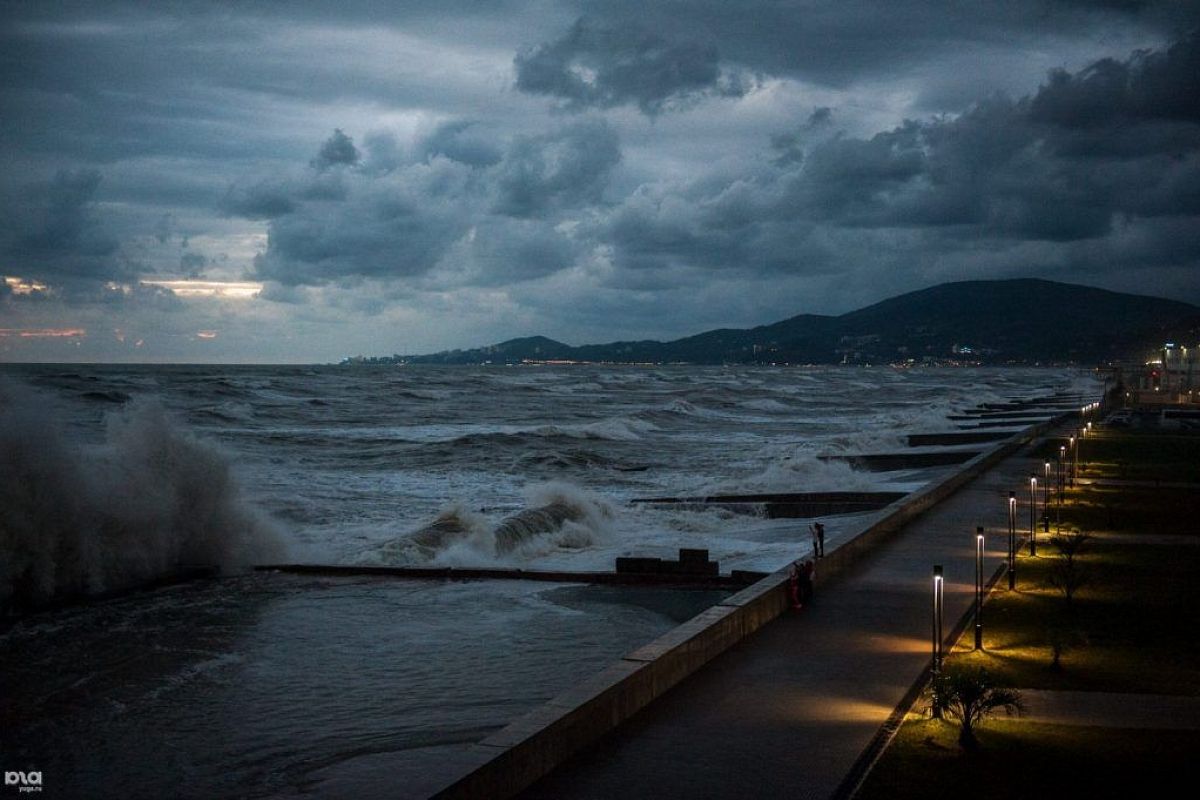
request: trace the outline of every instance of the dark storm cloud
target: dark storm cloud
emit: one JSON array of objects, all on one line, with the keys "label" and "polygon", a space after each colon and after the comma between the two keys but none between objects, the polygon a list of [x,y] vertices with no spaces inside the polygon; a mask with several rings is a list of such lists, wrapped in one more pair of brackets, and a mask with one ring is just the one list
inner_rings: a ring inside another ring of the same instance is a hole
[{"label": "dark storm cloud", "polygon": [[1106,58],[1075,75],[1057,69],[1031,102],[1030,117],[1032,121],[1052,126],[1059,132],[1054,145],[1061,154],[1083,157],[1092,156],[1133,157],[1154,152],[1182,153],[1196,148],[1196,126],[1200,121],[1200,54],[1199,35],[1193,32],[1190,36],[1174,44],[1164,52],[1139,53],[1126,63]]},{"label": "dark storm cloud", "polygon": [[452,254],[455,263],[464,267],[463,282],[469,285],[484,286],[507,286],[547,276],[569,267],[578,255],[575,243],[546,222],[529,220],[515,220],[491,217],[483,219],[472,231],[462,252]]},{"label": "dark storm cloud", "polygon": [[514,60],[517,88],[527,93],[547,95],[560,99],[568,109],[604,108],[634,103],[646,114],[656,114],[668,106],[708,91],[739,97],[747,89],[740,78],[722,76],[717,48],[711,41],[665,37],[656,31],[632,22],[608,25],[582,17],[561,38],[520,52]]},{"label": "dark storm cloud", "polygon": [[183,276],[192,278],[198,277],[209,263],[207,257],[200,253],[190,252],[184,252],[180,258],[180,269]]},{"label": "dark storm cloud", "polygon": [[249,184],[235,184],[230,186],[220,204],[221,210],[228,214],[249,219],[271,219],[289,213],[295,209],[295,202],[292,196],[292,190],[284,181],[260,180]]},{"label": "dark storm cloud", "polygon": [[469,120],[454,120],[442,124],[420,142],[418,149],[419,154],[426,159],[441,156],[474,167],[489,167],[501,161],[502,155],[494,140],[481,133],[476,122]]},{"label": "dark storm cloud", "polygon": [[[383,135],[376,135],[363,168],[337,173],[339,192],[316,191],[330,176],[318,158],[307,175],[253,184],[246,190],[231,188],[226,205],[233,213],[270,215],[267,250],[255,260],[255,276],[286,286],[365,278],[414,279],[431,272],[448,253],[463,263],[448,266],[456,281],[485,286],[518,282],[565,268],[574,256],[573,245],[553,228],[553,221],[561,212],[598,201],[612,169],[621,159],[617,136],[602,119],[575,122],[542,135],[514,137],[503,150],[471,132],[471,124],[446,122],[421,141],[408,161]],[[387,153],[388,168],[371,166],[379,153]]]},{"label": "dark storm cloud", "polygon": [[334,133],[321,146],[316,157],[312,160],[312,165],[315,169],[324,170],[336,166],[348,166],[356,164],[360,159],[360,153],[350,137],[345,134],[341,129],[335,129]]},{"label": "dark storm cloud", "polygon": [[[425,195],[430,183],[443,175],[405,175],[403,180],[376,181],[380,185],[362,186],[344,202],[309,202],[298,206],[295,211],[275,217],[269,225],[269,248],[255,262],[255,276],[288,285],[322,283],[346,278],[377,277],[397,279],[423,274],[433,267],[449,245],[465,233],[467,222],[459,213],[457,199],[439,203]],[[459,176],[443,176],[453,183]]]},{"label": "dark storm cloud", "polygon": [[545,135],[515,137],[497,168],[497,196],[495,208],[499,213],[517,217],[541,215],[554,210],[598,201],[610,171],[619,162],[621,155],[616,133],[600,118],[572,124]]},{"label": "dark storm cloud", "polygon": [[[1080,251],[1096,257],[1105,241],[1120,240],[1123,258],[1135,263],[1196,264],[1200,252],[1196,237],[1175,238],[1167,249],[1156,238],[1175,228],[1167,219],[1200,225],[1200,123],[1183,88],[1194,78],[1199,39],[1193,35],[1163,52],[1140,53],[1124,62],[1104,61],[1075,74],[1056,72],[1034,96],[1017,101],[996,97],[979,103],[959,117],[908,122],[870,137],[818,134],[828,121],[822,112],[794,133],[772,138],[778,156],[758,171],[656,191],[635,193],[608,217],[596,235],[613,246],[617,263],[629,269],[669,271],[683,264],[712,269],[818,275],[841,261],[867,267],[878,258],[846,248],[837,254],[824,244],[830,231],[877,231],[883,245],[906,252],[912,261],[958,257],[965,273],[975,264],[996,264],[976,257],[980,247],[1013,251],[1038,246],[1043,274],[1051,274],[1055,263],[1075,263]],[[1096,276],[1122,267],[1098,259]],[[1141,102],[1142,92],[1163,98],[1159,105]]]},{"label": "dark storm cloud", "polygon": [[1105,30],[1133,22],[1174,34],[1200,23],[1200,9],[1197,4],[1161,0],[1144,2],[1048,0],[983,0],[966,4],[952,0],[804,0],[663,0],[650,4],[637,0],[585,0],[581,5],[594,25],[614,27],[634,21],[648,30],[670,30],[683,41],[714,41],[723,61],[768,74],[792,76],[823,85],[844,86],[884,74],[900,75],[949,53],[993,44],[1010,50],[1020,42],[1047,37],[1075,38],[1091,30]]},{"label": "dark storm cloud", "polygon": [[88,169],[58,171],[50,182],[26,188],[20,207],[11,209],[12,216],[5,219],[5,233],[11,238],[7,250],[14,268],[23,276],[49,281],[65,278],[102,280],[121,277],[127,272],[119,257],[117,241],[104,226],[96,211],[96,194],[102,179],[99,171]]}]

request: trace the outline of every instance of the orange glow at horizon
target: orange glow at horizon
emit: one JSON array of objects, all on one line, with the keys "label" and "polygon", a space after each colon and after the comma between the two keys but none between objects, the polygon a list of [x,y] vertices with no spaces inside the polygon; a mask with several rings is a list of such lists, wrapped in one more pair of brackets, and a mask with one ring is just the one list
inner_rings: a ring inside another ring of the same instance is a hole
[{"label": "orange glow at horizon", "polygon": [[66,328],[56,329],[52,328],[34,329],[0,328],[0,338],[73,338],[86,336],[86,329],[80,328]]},{"label": "orange glow at horizon", "polygon": [[180,297],[236,299],[252,299],[263,290],[263,283],[253,282],[186,280],[143,280],[139,283],[148,286],[154,286],[167,289]]},{"label": "orange glow at horizon", "polygon": [[34,279],[29,279],[13,276],[4,276],[4,282],[15,295],[27,295],[37,292],[43,292],[47,291],[49,287],[45,284]]}]

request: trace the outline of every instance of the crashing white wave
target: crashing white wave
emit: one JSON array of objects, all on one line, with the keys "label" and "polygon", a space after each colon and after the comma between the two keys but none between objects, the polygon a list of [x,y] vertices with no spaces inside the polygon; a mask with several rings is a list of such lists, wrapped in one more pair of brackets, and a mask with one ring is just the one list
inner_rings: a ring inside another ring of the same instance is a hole
[{"label": "crashing white wave", "polygon": [[188,566],[212,566],[227,570],[281,554],[283,545],[273,522],[247,502],[231,472],[229,460],[219,449],[192,436],[153,399],[137,399],[107,416],[104,442],[87,448],[70,443],[49,399],[18,386],[0,383],[0,585],[0,607],[27,608],[58,599],[127,588],[164,576]]},{"label": "crashing white wave", "polygon": [[473,566],[518,565],[554,552],[586,549],[605,539],[615,509],[607,500],[577,486],[560,482],[533,484],[525,490],[525,507],[495,522],[482,514],[469,511],[460,502],[444,509],[433,522],[387,542],[360,556],[359,563],[417,566]]}]

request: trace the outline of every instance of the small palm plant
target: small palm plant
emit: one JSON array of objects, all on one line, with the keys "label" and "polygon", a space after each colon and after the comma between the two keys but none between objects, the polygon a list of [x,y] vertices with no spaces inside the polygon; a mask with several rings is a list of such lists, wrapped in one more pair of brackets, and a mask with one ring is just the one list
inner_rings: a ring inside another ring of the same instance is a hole
[{"label": "small palm plant", "polygon": [[977,749],[978,741],[975,735],[975,727],[998,710],[1002,709],[1009,715],[1022,713],[1024,706],[1020,694],[1017,690],[997,685],[985,668],[950,667],[935,675],[931,684],[932,698],[930,707],[960,721],[959,745],[967,750]]}]

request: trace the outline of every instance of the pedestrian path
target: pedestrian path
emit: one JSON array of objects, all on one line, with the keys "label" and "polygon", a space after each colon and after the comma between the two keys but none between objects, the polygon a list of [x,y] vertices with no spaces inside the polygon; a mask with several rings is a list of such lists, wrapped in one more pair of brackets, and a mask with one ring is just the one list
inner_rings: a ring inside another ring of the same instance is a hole
[{"label": "pedestrian path", "polygon": [[[930,657],[932,565],[944,565],[946,633],[972,607],[974,593],[976,525],[985,526],[987,576],[1000,567],[1006,551],[1007,499],[1011,489],[1027,504],[1028,476],[1040,466],[1025,450],[1008,458],[910,524],[838,578],[820,587],[813,607],[780,617],[715,659],[594,746],[570,760],[524,792],[525,798],[828,798],[835,795],[879,731],[926,668]],[[1018,516],[1028,532],[1029,505],[1021,504]],[[800,553],[808,542],[797,541]]]}]

